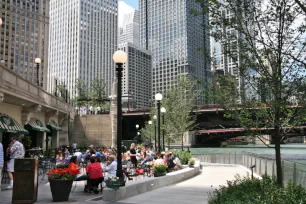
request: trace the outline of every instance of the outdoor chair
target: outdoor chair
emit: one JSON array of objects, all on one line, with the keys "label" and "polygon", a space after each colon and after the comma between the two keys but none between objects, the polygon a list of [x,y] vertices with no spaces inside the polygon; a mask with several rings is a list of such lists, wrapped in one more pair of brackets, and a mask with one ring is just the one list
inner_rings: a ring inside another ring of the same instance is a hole
[{"label": "outdoor chair", "polygon": [[[103,184],[103,178],[98,178],[100,179],[90,179],[89,182],[90,185],[88,187],[88,193],[89,195],[92,191],[97,194],[98,193],[100,192],[102,195],[103,191],[103,187],[102,182]],[[100,185],[100,190],[99,188]]]}]

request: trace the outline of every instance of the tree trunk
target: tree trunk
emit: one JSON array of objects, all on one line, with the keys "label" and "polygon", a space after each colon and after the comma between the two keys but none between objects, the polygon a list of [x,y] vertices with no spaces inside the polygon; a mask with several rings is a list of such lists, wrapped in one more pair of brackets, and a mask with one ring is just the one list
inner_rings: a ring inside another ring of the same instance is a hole
[{"label": "tree trunk", "polygon": [[182,143],[181,146],[183,152],[184,150],[184,144],[183,140],[184,138],[184,134],[182,134]]},{"label": "tree trunk", "polygon": [[279,129],[275,129],[276,133],[275,131],[275,147],[276,163],[277,182],[280,186],[281,185],[283,184],[282,169],[281,155],[280,150],[280,141],[281,139]]}]

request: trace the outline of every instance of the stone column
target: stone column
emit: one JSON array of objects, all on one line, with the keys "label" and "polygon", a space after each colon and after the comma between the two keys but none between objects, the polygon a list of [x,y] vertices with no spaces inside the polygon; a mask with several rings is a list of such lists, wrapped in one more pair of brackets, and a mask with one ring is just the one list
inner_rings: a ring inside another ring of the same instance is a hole
[{"label": "stone column", "polygon": [[112,147],[116,147],[117,141],[117,98],[116,94],[117,90],[117,82],[114,82],[112,85],[112,89],[110,98],[111,102],[110,113],[112,129]]}]

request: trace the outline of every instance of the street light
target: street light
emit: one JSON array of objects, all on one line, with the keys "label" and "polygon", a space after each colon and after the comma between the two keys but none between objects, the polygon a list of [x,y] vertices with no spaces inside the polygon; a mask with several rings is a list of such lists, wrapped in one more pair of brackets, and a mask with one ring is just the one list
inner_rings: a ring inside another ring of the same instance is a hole
[{"label": "street light", "polygon": [[140,133],[138,132],[139,126],[137,123],[136,126],[135,125],[137,132],[137,137],[136,135],[137,139],[137,143],[140,143],[140,140],[139,142],[138,137]]},{"label": "street light", "polygon": [[40,58],[36,58],[35,60],[37,71],[37,86],[39,86],[39,69],[40,67],[39,66],[41,62],[41,59]]},{"label": "street light", "polygon": [[127,57],[126,53],[120,50],[117,50],[113,55],[113,60],[116,65],[117,65],[116,69],[117,73],[117,100],[117,171],[116,175],[121,183],[121,187],[125,185],[125,182],[123,177],[122,166],[122,155],[121,157],[122,151],[121,147],[122,137],[122,78],[123,64],[127,61]]},{"label": "street light", "polygon": [[157,130],[158,138],[158,152],[161,152],[161,148],[160,133],[160,110],[161,112],[160,107],[160,101],[161,101],[163,97],[162,94],[158,93],[155,95],[155,99],[157,103],[157,124],[158,132]]},{"label": "street light", "polygon": [[165,137],[164,139],[165,132],[164,121],[165,123],[164,116],[165,112],[166,114],[166,109],[167,108],[163,107],[161,109],[163,124],[163,143],[162,141],[163,145],[163,150],[165,150]]},{"label": "street light", "polygon": [[[152,125],[152,121],[151,120],[147,122],[149,123],[147,124]],[[151,142],[151,133],[150,135],[150,144]]]},{"label": "street light", "polygon": [[155,115],[153,116],[154,122],[154,142],[155,152],[157,148],[156,143],[156,122],[157,116]]}]

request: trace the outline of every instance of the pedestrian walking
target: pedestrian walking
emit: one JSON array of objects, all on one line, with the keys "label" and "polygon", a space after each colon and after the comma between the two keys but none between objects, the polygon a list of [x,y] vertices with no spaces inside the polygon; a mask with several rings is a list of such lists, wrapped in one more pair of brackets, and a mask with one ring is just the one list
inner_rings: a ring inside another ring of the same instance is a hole
[{"label": "pedestrian walking", "polygon": [[7,165],[8,177],[9,175],[10,183],[8,187],[7,185],[7,189],[12,189],[13,187],[13,174],[12,174],[14,171],[14,160],[17,158],[23,158],[25,153],[23,144],[18,141],[17,137],[12,137],[12,139],[11,139],[13,144],[11,148],[11,157]]}]

